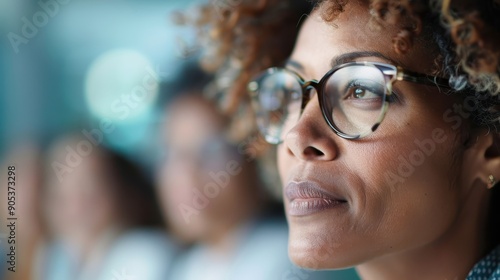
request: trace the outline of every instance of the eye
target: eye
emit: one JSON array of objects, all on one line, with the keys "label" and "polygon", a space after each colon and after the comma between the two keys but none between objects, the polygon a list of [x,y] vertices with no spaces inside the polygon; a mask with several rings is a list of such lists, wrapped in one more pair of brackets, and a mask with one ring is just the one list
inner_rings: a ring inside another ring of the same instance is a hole
[{"label": "eye", "polygon": [[355,81],[351,81],[348,85],[345,90],[344,99],[370,100],[376,99],[380,99],[384,95],[383,86],[377,83],[370,81],[363,81],[357,80]]},{"label": "eye", "polygon": [[366,89],[360,88],[355,88],[353,94],[352,94],[354,98],[360,99],[365,97],[367,94],[370,95],[368,94]]}]

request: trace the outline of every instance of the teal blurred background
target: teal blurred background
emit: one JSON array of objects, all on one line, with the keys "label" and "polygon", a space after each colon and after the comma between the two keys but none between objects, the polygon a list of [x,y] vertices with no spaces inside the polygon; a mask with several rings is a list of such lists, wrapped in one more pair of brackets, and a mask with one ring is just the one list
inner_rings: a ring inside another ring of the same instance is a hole
[{"label": "teal blurred background", "polygon": [[[175,77],[177,67],[184,59],[194,37],[189,29],[178,27],[173,23],[172,16],[173,11],[190,9],[197,1],[191,0],[127,0],[95,1],[91,0],[51,1],[1,0],[0,5],[0,30],[2,37],[0,48],[0,111],[2,115],[0,122],[0,157],[4,156],[7,150],[20,142],[33,141],[47,143],[60,132],[77,127],[90,132],[99,128],[101,121],[110,121],[116,129],[106,134],[105,142],[143,161],[147,161],[153,137],[149,134],[158,111],[159,84]],[[145,77],[155,76],[145,93],[140,88]],[[127,98],[135,94],[140,97],[127,103]]]}]

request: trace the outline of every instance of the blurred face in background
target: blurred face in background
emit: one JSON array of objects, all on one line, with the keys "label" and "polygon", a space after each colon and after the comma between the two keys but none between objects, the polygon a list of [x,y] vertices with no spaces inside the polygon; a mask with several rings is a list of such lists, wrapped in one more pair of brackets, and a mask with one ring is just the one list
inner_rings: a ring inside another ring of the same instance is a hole
[{"label": "blurred face in background", "polygon": [[[116,197],[114,189],[118,187],[113,185],[115,181],[110,177],[106,161],[98,154],[99,150],[94,149],[89,156],[83,158],[80,164],[73,168],[73,172],[64,174],[62,181],[59,181],[55,174],[49,174],[49,180],[44,197],[46,213],[50,230],[57,236],[65,240],[72,242],[88,242],[98,237],[107,229],[117,224],[118,216]],[[67,152],[62,148],[56,151],[55,161],[63,162]],[[74,147],[77,142],[68,144]],[[66,147],[67,143],[60,147]]]},{"label": "blurred face in background", "polygon": [[[161,202],[168,222],[174,232],[182,239],[187,242],[218,239],[220,234],[232,227],[243,217],[249,213],[254,203],[253,195],[249,191],[248,182],[245,178],[245,168],[241,166],[240,156],[235,147],[229,144],[224,138],[225,121],[212,104],[197,96],[188,96],[176,101],[169,106],[167,120],[163,128],[163,147],[166,151],[159,171],[159,179]],[[207,185],[213,186],[218,185],[218,191],[209,192],[211,198],[205,195]],[[205,199],[198,197],[202,193]],[[195,205],[194,198],[199,204]]]}]

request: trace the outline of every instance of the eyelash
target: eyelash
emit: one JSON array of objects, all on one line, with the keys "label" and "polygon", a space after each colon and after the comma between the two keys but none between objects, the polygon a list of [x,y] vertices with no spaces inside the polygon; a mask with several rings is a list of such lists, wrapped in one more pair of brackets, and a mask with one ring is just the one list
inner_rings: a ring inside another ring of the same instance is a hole
[{"label": "eyelash", "polygon": [[362,83],[358,81],[352,81],[346,86],[346,90],[347,89],[354,87],[357,87],[362,88],[375,93],[377,90],[373,88],[375,87],[366,86],[368,85]]},{"label": "eyelash", "polygon": [[393,103],[397,102],[398,103],[402,103],[401,94],[395,90],[393,89],[391,93],[392,94],[388,96],[388,101],[389,103]]}]

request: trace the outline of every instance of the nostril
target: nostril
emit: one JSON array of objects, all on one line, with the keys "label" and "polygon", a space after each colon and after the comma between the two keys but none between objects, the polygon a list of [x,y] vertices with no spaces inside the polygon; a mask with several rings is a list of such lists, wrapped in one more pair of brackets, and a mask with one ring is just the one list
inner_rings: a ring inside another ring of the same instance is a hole
[{"label": "nostril", "polygon": [[311,112],[306,112],[302,115],[300,120],[292,127],[286,133],[283,139],[283,144],[286,149],[286,153],[290,156],[303,161],[330,161],[337,158],[339,147],[335,140],[339,140],[339,144],[342,140],[337,137],[324,121],[321,115],[319,104],[316,106],[309,107]]},{"label": "nostril", "polygon": [[303,153],[305,157],[317,157],[324,156],[324,153],[320,150],[314,147],[310,146],[309,146],[304,149]]}]

